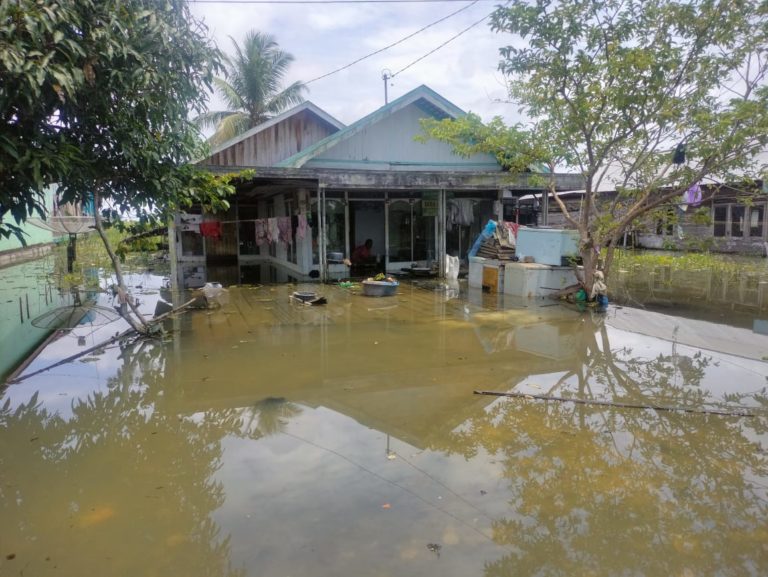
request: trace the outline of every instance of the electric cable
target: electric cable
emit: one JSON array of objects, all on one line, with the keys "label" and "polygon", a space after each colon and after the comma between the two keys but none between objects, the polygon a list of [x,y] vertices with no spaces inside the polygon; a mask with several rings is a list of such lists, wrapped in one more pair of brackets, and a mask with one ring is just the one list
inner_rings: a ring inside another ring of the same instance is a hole
[{"label": "electric cable", "polygon": [[471,29],[490,17],[493,13],[493,11],[461,31],[441,44],[396,72],[392,74],[391,78],[393,78],[402,72],[424,59],[445,46]]},{"label": "electric cable", "polygon": [[364,60],[389,49],[407,40],[428,29],[477,4],[481,0],[474,0],[469,4],[431,23],[426,25],[418,30],[384,47],[366,55],[354,61],[325,74],[312,79],[304,83],[306,85],[316,81],[327,77],[346,69]]}]

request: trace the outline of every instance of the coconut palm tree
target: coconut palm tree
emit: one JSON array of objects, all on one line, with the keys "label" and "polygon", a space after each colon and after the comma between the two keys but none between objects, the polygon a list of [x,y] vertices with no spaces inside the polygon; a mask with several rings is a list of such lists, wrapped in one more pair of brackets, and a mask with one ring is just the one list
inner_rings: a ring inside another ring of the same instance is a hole
[{"label": "coconut palm tree", "polygon": [[210,144],[217,145],[238,135],[304,100],[303,93],[308,89],[302,82],[298,81],[281,90],[282,80],[294,59],[292,55],[280,49],[275,39],[272,35],[252,30],[246,34],[242,47],[231,37],[234,48],[234,56],[225,56],[225,78],[214,78],[214,85],[217,92],[225,102],[228,110],[218,111],[210,111],[198,117],[196,121],[201,128],[215,127],[216,131],[209,139]]}]

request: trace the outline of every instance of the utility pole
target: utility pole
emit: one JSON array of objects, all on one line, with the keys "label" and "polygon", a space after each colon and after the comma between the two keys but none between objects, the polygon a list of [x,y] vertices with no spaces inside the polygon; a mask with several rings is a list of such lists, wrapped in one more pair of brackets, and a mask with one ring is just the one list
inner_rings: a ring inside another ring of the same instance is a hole
[{"label": "utility pole", "polygon": [[384,89],[385,105],[388,104],[388,82],[392,77],[392,72],[388,69],[384,69],[382,72],[382,78],[384,82]]}]

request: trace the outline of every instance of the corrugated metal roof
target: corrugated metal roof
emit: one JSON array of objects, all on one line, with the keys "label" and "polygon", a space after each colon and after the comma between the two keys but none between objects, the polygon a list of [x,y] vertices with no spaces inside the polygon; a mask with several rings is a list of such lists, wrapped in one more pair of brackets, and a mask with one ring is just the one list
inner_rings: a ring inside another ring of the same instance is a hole
[{"label": "corrugated metal roof", "polygon": [[424,111],[437,119],[456,118],[465,115],[465,112],[425,85],[422,85],[341,130],[331,135],[300,152],[280,162],[276,166],[299,168],[310,160],[344,140],[400,110],[410,105],[414,104]]}]

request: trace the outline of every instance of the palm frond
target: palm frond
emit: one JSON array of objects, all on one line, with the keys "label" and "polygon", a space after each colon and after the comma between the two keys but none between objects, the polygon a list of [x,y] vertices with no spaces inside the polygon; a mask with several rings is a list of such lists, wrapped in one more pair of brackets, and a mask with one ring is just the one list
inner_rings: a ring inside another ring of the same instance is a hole
[{"label": "palm frond", "polygon": [[270,114],[275,115],[291,107],[302,103],[305,99],[303,94],[309,90],[303,83],[296,81],[284,90],[273,96],[267,104],[267,109]]},{"label": "palm frond", "polygon": [[241,134],[250,128],[249,116],[241,112],[236,112],[224,118],[219,124],[216,131],[208,140],[209,144],[215,147]]},{"label": "palm frond", "polygon": [[200,129],[215,128],[228,116],[232,115],[233,111],[208,111],[201,114],[191,121]]},{"label": "palm frond", "polygon": [[216,90],[225,102],[230,112],[243,111],[246,109],[246,104],[237,89],[228,82],[220,78],[214,78],[213,82]]},{"label": "palm frond", "polygon": [[282,88],[283,80],[294,57],[280,48],[274,36],[252,30],[246,34],[243,44],[239,44],[231,37],[235,53],[226,60],[226,79],[214,79],[215,87],[232,112],[238,111],[248,116],[250,128],[296,104],[301,103],[304,99],[302,95],[307,89],[301,82],[295,82],[287,88]]}]

